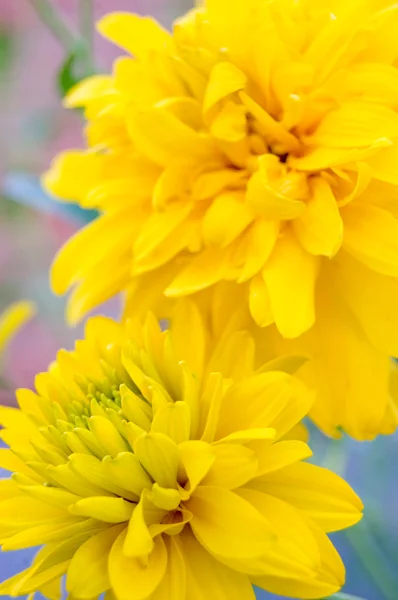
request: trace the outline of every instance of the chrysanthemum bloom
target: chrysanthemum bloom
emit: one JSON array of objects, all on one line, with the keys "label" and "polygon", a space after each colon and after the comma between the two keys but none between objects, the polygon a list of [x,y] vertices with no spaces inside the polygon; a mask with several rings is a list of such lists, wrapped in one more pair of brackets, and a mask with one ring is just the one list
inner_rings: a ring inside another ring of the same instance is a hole
[{"label": "chrysanthemum bloom", "polygon": [[196,600],[212,598],[254,600],[253,584],[284,595],[316,599],[337,591],[344,582],[344,566],[325,533],[346,527],[360,520],[362,504],[345,481],[325,469],[302,461],[312,453],[304,442],[286,439],[286,435],[308,410],[312,396],[298,379],[274,365],[265,365],[261,371],[253,372],[253,342],[246,332],[227,333],[210,354],[206,352],[207,333],[193,304],[185,304],[173,321],[173,330],[162,333],[154,317],[147,319],[144,326],[122,325],[100,317],[88,321],[85,340],[77,343],[74,352],[61,351],[48,373],[37,376],[37,393],[23,389],[18,392],[19,409],[0,408],[0,420],[4,427],[1,436],[11,449],[0,450],[0,466],[14,472],[13,478],[0,481],[0,539],[4,551],[42,545],[31,567],[0,585],[0,594],[19,596],[39,590],[53,600],[60,598],[60,580],[66,573],[66,588],[72,598],[87,600],[107,591],[107,598],[121,600]]},{"label": "chrysanthemum bloom", "polygon": [[31,319],[35,312],[35,307],[31,302],[25,301],[20,301],[13,304],[0,315],[0,357],[10,340],[25,323],[30,319]]},{"label": "chrysanthemum bloom", "polygon": [[282,339],[298,339],[299,350],[315,355],[312,378],[316,383],[322,403],[317,404],[313,417],[329,435],[342,425],[354,437],[367,438],[394,430],[397,416],[390,405],[388,389],[389,355],[398,355],[398,144],[398,40],[398,5],[390,0],[247,0],[243,2],[209,0],[177,22],[171,35],[150,19],[128,14],[111,14],[99,23],[100,32],[134,56],[118,59],[112,76],[94,76],[73,90],[66,102],[69,107],[86,107],[88,150],[67,152],[56,160],[44,183],[55,195],[101,211],[101,216],[66,245],[55,261],[52,274],[53,289],[60,294],[75,285],[67,312],[72,323],[93,307],[121,290],[128,290],[133,311],[163,294],[170,298],[194,293],[224,281],[233,281],[229,303],[240,294],[260,328],[274,323]]}]

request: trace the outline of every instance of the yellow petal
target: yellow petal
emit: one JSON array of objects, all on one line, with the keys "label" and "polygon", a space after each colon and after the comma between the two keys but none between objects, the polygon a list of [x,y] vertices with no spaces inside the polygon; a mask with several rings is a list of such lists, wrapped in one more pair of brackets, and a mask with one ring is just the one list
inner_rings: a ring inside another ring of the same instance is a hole
[{"label": "yellow petal", "polygon": [[237,283],[240,283],[248,280],[259,272],[265,264],[273,249],[279,233],[279,222],[271,220],[256,219],[254,223],[247,229],[246,236],[248,239],[246,251],[246,260]]},{"label": "yellow petal", "polygon": [[256,488],[286,501],[293,505],[316,522],[325,531],[335,531],[353,525],[361,519],[363,506],[361,501],[349,485],[337,475],[327,469],[307,463],[300,463],[283,468],[276,472],[265,475],[256,480]]},{"label": "yellow petal", "polygon": [[314,134],[307,138],[306,142],[311,145],[317,145],[335,148],[358,148],[372,145],[382,138],[394,138],[398,136],[398,115],[390,108],[363,102],[352,102],[343,104],[340,108],[328,113],[321,122]]},{"label": "yellow petal", "polygon": [[[67,510],[68,506],[74,503],[80,499],[78,496],[67,491],[61,489],[44,486],[33,485],[32,486],[30,480],[28,485],[19,484],[20,489],[24,490],[27,495],[29,495],[50,505],[56,507]],[[18,475],[13,476],[17,478],[21,481],[21,476]]]},{"label": "yellow petal", "polygon": [[180,272],[166,289],[165,294],[168,297],[176,297],[196,292],[204,289],[223,279],[227,269],[227,253],[224,249],[214,248],[208,248],[197,255],[192,259],[187,267]]},{"label": "yellow petal", "polygon": [[127,124],[131,137],[140,152],[161,166],[165,166],[177,158],[183,159],[189,156],[192,161],[208,161],[218,156],[212,139],[207,135],[199,133],[184,123],[163,107],[157,107],[144,110],[132,115]]},{"label": "yellow petal", "polygon": [[370,166],[373,177],[380,180],[391,184],[395,186],[398,185],[398,176],[396,166],[398,158],[398,146],[395,142],[393,145],[380,151],[370,158],[367,162]]},{"label": "yellow petal", "polygon": [[145,223],[134,245],[134,257],[137,262],[144,259],[181,224],[185,221],[192,209],[192,205],[188,202],[175,204],[161,212],[154,212]]},{"label": "yellow petal", "polygon": [[343,238],[343,224],[335,198],[329,184],[321,178],[315,178],[312,182],[312,197],[307,203],[305,212],[299,218],[294,221],[294,230],[303,248],[313,255],[323,255],[330,258],[336,254],[342,244]]},{"label": "yellow petal", "polygon": [[215,439],[223,438],[240,430],[269,427],[272,422],[285,408],[292,393],[292,379],[288,374],[280,372],[268,372],[248,378],[231,386],[224,396]]},{"label": "yellow petal", "polygon": [[[172,316],[171,321],[172,342],[177,358],[186,361],[189,366],[199,379],[201,379],[203,372],[205,358],[206,344],[206,330],[202,316],[196,304],[189,299],[183,299],[178,301],[178,306]],[[192,339],[195,339],[195,344],[188,343],[186,334],[188,329],[191,333]]]},{"label": "yellow petal", "polygon": [[[76,453],[69,456],[69,465],[73,472],[84,479],[86,479],[95,486],[113,494],[124,497],[130,500],[137,500],[137,494],[129,494],[129,491],[124,486],[119,486],[109,475],[109,468],[105,467],[113,460],[108,456],[106,461],[102,461],[93,456],[86,454],[78,454]],[[128,478],[127,472],[125,476],[127,480]]]},{"label": "yellow petal", "polygon": [[247,575],[238,572],[227,567],[217,560],[203,548],[188,528],[185,528],[179,539],[180,545],[184,560],[186,571],[186,586],[192,600],[206,600],[210,597],[214,600],[224,600],[226,597],[229,600],[255,600],[255,595],[253,588]]},{"label": "yellow petal", "polygon": [[134,589],[134,600],[144,600],[154,592],[161,582],[165,574],[167,563],[167,551],[162,536],[158,536],[155,541],[153,552],[149,555],[147,564],[146,565],[139,559],[127,557],[124,553],[123,549],[126,532],[124,531],[119,536],[113,545],[109,557],[109,577],[112,588],[119,600],[130,600],[132,591]]},{"label": "yellow petal", "polygon": [[[26,413],[18,409],[12,407],[4,406],[0,406],[0,424],[5,428],[16,431],[20,434],[23,432],[26,434],[31,435],[37,431],[36,425],[30,420]],[[20,444],[21,443],[22,439],[19,439]]]},{"label": "yellow petal", "polygon": [[268,576],[256,577],[252,578],[252,582],[256,586],[274,594],[308,600],[319,600],[319,598],[328,598],[339,591],[344,583],[324,581],[322,578],[310,577],[306,579],[289,578]]},{"label": "yellow petal", "polygon": [[188,403],[179,401],[174,403],[169,403],[157,411],[152,423],[151,431],[161,433],[172,439],[177,445],[189,439],[190,431],[190,412]]},{"label": "yellow petal", "polygon": [[142,494],[140,502],[135,507],[130,520],[128,526],[123,546],[123,553],[125,556],[138,558],[149,555],[152,551],[154,547],[154,542],[148,528],[148,525],[145,520],[145,511],[144,507],[148,500],[148,492]]},{"label": "yellow petal", "polygon": [[248,183],[246,201],[250,209],[257,215],[265,219],[282,220],[294,219],[304,212],[305,208],[305,204],[300,200],[285,194],[277,188],[277,182],[274,183],[264,171],[260,170],[251,177]]},{"label": "yellow petal", "polygon": [[345,584],[345,570],[342,561],[332,543],[321,529],[302,514],[301,517],[316,540],[320,554],[321,563],[317,569],[315,576],[309,577],[292,578],[287,573],[287,577],[269,577],[253,578],[253,583],[258,586],[274,593],[292,596],[299,598],[318,600],[320,598],[328,597],[338,591]]},{"label": "yellow petal", "polygon": [[139,59],[145,59],[151,51],[165,51],[170,43],[170,34],[159,25],[156,21],[149,17],[141,17],[132,13],[114,12],[107,15],[100,20],[97,25],[98,31],[105,37],[129,52]]},{"label": "yellow petal", "polygon": [[274,472],[289,465],[310,457],[312,452],[308,445],[300,441],[290,440],[288,441],[281,441],[270,446],[266,446],[264,449],[259,445],[257,445],[253,448],[257,451],[258,463],[258,467],[256,476],[259,476]]},{"label": "yellow petal", "polygon": [[[310,150],[305,156],[299,157],[288,157],[288,164],[292,167],[304,171],[318,171],[323,169],[337,167],[354,163],[365,159],[369,164],[373,164],[373,155],[377,160],[377,164],[383,163],[382,158],[379,162],[379,155],[384,157],[384,152],[388,153],[388,148],[391,147],[393,142],[385,138],[380,138],[368,147],[356,149],[350,148],[332,148],[316,147]],[[393,173],[392,168],[388,172]],[[387,150],[381,152],[385,147]],[[390,164],[392,167],[393,159]]]},{"label": "yellow petal", "polygon": [[308,413],[314,403],[315,396],[312,390],[307,388],[300,379],[292,376],[288,408],[287,410],[282,410],[270,421],[269,426],[274,428],[276,432],[276,439],[278,440],[282,438],[292,430]]},{"label": "yellow petal", "polygon": [[240,189],[244,187],[245,183],[245,173],[228,168],[230,169],[223,169],[213,170],[199,174],[198,176],[192,184],[191,197],[195,200],[202,200],[211,199],[217,196],[226,189]]},{"label": "yellow petal", "polygon": [[180,459],[189,483],[189,491],[194,491],[209,471],[215,460],[215,453],[210,445],[204,442],[197,440],[191,440],[180,445],[179,448]]},{"label": "yellow petal", "polygon": [[[121,252],[130,248],[134,232],[139,229],[137,223],[132,225],[127,213],[118,213],[103,216],[95,220],[72,237],[56,256],[52,266],[51,275],[51,282],[54,293],[63,294],[71,285],[87,275],[93,267],[101,264],[102,260],[111,254]],[[116,245],[114,237],[108,232],[118,230],[118,241]],[[97,244],[100,239],[102,244]]]},{"label": "yellow petal", "polygon": [[213,137],[223,142],[234,144],[245,140],[247,133],[247,126],[246,111],[244,107],[238,105],[231,101],[225,104],[217,113],[213,119],[211,124],[210,131]]},{"label": "yellow petal", "polygon": [[360,63],[352,67],[349,72],[349,82],[348,80],[349,92],[353,95],[359,96],[366,102],[371,102],[377,104],[384,104],[392,108],[396,108],[396,99],[398,92],[398,74],[396,68],[391,65],[374,63]]},{"label": "yellow petal", "polygon": [[19,487],[14,479],[8,479],[0,478],[0,501],[20,495],[24,495],[24,493],[19,488]]},{"label": "yellow petal", "polygon": [[270,325],[275,320],[272,312],[268,290],[261,273],[252,278],[250,282],[249,295],[249,304],[250,312],[258,326],[263,327]]},{"label": "yellow petal", "polygon": [[59,543],[65,540],[81,534],[85,539],[103,529],[106,525],[93,519],[77,520],[71,515],[62,520],[57,519],[45,524],[27,528],[6,539],[2,545],[3,550],[16,550],[46,544]]},{"label": "yellow petal", "polygon": [[186,578],[184,558],[178,542],[175,536],[165,536],[165,543],[167,551],[167,567],[165,575],[162,581],[155,591],[148,600],[186,600]]},{"label": "yellow petal", "polygon": [[178,508],[181,501],[181,496],[179,491],[173,489],[161,487],[156,483],[154,483],[150,494],[150,498],[154,505],[159,508],[164,510],[171,511],[175,510]]},{"label": "yellow petal", "polygon": [[238,69],[234,64],[226,62],[218,62],[211,71],[207,87],[203,104],[204,113],[207,113],[214,105],[227,96],[245,88],[247,79],[243,72]]},{"label": "yellow petal", "polygon": [[214,200],[204,216],[203,223],[203,236],[204,240],[207,245],[218,245],[224,247],[233,241],[249,225],[253,218],[244,201],[243,193],[230,191],[220,195]]},{"label": "yellow petal", "polygon": [[253,428],[241,430],[236,431],[230,434],[215,442],[214,443],[215,446],[220,445],[231,443],[247,444],[251,442],[258,441],[260,440],[269,443],[275,440],[276,432],[274,428],[260,428]]},{"label": "yellow petal", "polygon": [[29,526],[47,522],[56,519],[64,519],[67,515],[66,510],[58,507],[52,506],[40,500],[26,496],[19,496],[15,498],[4,500],[0,503],[0,523],[5,523],[9,525],[15,525],[21,528],[25,526]]},{"label": "yellow petal", "polygon": [[130,450],[129,446],[120,434],[115,426],[109,419],[101,416],[92,416],[89,420],[89,425],[92,432],[105,448],[108,454],[114,457],[118,454]]},{"label": "yellow petal", "polygon": [[398,314],[396,309],[398,304],[398,282],[397,278],[387,277],[377,273],[349,255],[344,253],[336,267],[336,278],[337,284],[347,303],[359,320],[369,339],[380,352],[384,352],[391,356],[398,356],[398,341],[396,333],[398,329]]},{"label": "yellow petal", "polygon": [[313,325],[315,319],[314,292],[319,263],[317,258],[307,253],[298,242],[293,234],[287,231],[278,241],[270,258],[263,269],[263,276],[269,292],[270,302],[276,325],[283,336],[287,338],[294,338],[306,331]]},{"label": "yellow petal", "polygon": [[256,102],[245,92],[240,92],[239,97],[248,110],[258,123],[259,128],[266,140],[278,154],[281,154],[300,149],[300,144],[298,140],[294,135],[287,131],[281,123],[275,119]]},{"label": "yellow petal", "polygon": [[[326,268],[319,282],[317,305],[318,311],[316,324],[308,339],[308,346],[301,339],[300,348],[305,352],[312,352],[316,349],[317,361],[315,366],[310,360],[302,369],[301,374],[310,385],[316,388],[317,392],[316,400],[310,412],[317,425],[331,437],[339,435],[341,428],[357,439],[371,440],[383,430],[383,420],[389,401],[388,381],[391,368],[391,362],[386,352],[380,352],[369,340],[335,286],[330,287],[335,275]],[[374,402],[376,396],[378,401]]]},{"label": "yellow petal", "polygon": [[143,466],[146,470],[157,483],[163,487],[176,488],[178,463],[178,447],[170,438],[160,433],[150,433],[143,435],[137,439],[134,445],[134,451]]},{"label": "yellow petal", "polygon": [[225,443],[213,447],[213,451],[215,456],[215,461],[207,474],[202,481],[200,485],[207,486],[219,486],[231,490],[242,486],[256,475],[258,467],[258,463],[255,452],[244,446],[236,444],[229,444]]},{"label": "yellow petal", "polygon": [[13,304],[5,311],[0,315],[0,354],[4,349],[4,348],[9,341],[26,322],[33,317],[36,311],[34,304],[27,301],[22,301]]},{"label": "yellow petal", "polygon": [[69,507],[69,511],[73,514],[83,516],[90,517],[109,523],[120,523],[130,520],[134,505],[131,503],[126,501],[122,498],[115,498],[103,496],[92,497],[84,498]]},{"label": "yellow petal", "polygon": [[208,373],[215,372],[222,372],[225,378],[234,377],[237,381],[253,373],[255,356],[255,343],[252,336],[246,331],[238,331],[223,338],[222,338],[213,353],[207,369]]},{"label": "yellow petal", "polygon": [[42,178],[42,182],[46,190],[59,199],[80,202],[84,205],[85,199],[93,187],[97,185],[100,177],[103,161],[101,156],[91,152],[72,150],[58,155],[52,163],[50,168]]},{"label": "yellow petal", "polygon": [[67,94],[64,99],[64,106],[68,108],[75,108],[85,106],[90,103],[91,100],[95,100],[99,96],[108,92],[112,91],[113,85],[113,78],[106,75],[95,75],[86,78],[74,86],[72,88]]},{"label": "yellow petal", "polygon": [[187,508],[192,512],[193,516],[190,524],[197,539],[209,552],[216,556],[239,559],[245,564],[250,559],[261,555],[265,552],[270,539],[270,531],[268,523],[249,503],[230,491],[220,487],[205,487],[199,486],[186,504]]},{"label": "yellow petal", "polygon": [[12,593],[16,596],[21,595],[23,596],[29,593],[34,592],[52,581],[57,580],[67,572],[67,569],[70,563],[70,560],[65,560],[63,561],[45,568],[40,573],[34,573],[34,566],[21,573],[22,577],[15,587],[12,588]]},{"label": "yellow petal", "polygon": [[[116,294],[119,293],[129,279],[130,271],[129,266],[129,261],[125,261],[126,256],[123,253],[117,256],[110,255],[98,264],[86,271],[83,281],[72,291],[67,304],[66,317],[69,325],[74,326],[89,312],[97,306],[105,302]],[[69,267],[73,268],[72,263]],[[115,264],[119,265],[115,268]]]},{"label": "yellow petal", "polygon": [[349,5],[340,5],[335,7],[338,9],[337,15],[333,13],[333,17],[329,18],[323,25],[313,38],[311,43],[306,47],[303,58],[305,62],[313,66],[317,75],[317,81],[322,82],[329,74],[334,69],[339,65],[339,61],[343,57],[350,47],[353,38],[363,24],[364,20],[369,16],[369,12],[363,5],[360,0],[352,0]]},{"label": "yellow petal", "polygon": [[344,223],[344,249],[367,266],[385,275],[398,276],[398,220],[389,213],[381,208],[367,204],[353,203],[343,208],[341,212]]},{"label": "yellow petal", "polygon": [[125,525],[118,525],[107,529],[91,537],[83,544],[78,549],[74,555],[68,568],[66,583],[66,588],[69,593],[79,598],[90,599],[100,594],[109,589],[110,585],[108,574],[108,557],[113,544],[118,536],[124,529]]},{"label": "yellow petal", "polygon": [[[236,492],[259,511],[270,523],[276,535],[276,541],[268,547],[262,558],[264,574],[290,576],[295,573],[302,576],[315,570],[320,563],[320,556],[316,541],[306,523],[298,512],[286,502],[267,493],[263,493],[254,489],[243,489]],[[261,565],[257,563],[257,568],[261,569]]]}]

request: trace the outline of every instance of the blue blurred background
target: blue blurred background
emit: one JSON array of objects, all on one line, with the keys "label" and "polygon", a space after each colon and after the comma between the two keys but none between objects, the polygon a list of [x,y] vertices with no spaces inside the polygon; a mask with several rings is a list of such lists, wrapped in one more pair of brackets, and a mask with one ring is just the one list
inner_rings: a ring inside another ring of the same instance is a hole
[{"label": "blue blurred background", "polygon": [[[88,72],[94,69],[107,70],[118,51],[92,33],[91,23],[109,10],[127,10],[153,15],[168,27],[174,18],[193,5],[189,0],[50,0],[43,2],[32,0],[0,0],[0,126],[2,133],[0,137],[0,311],[11,302],[23,298],[33,299],[38,305],[38,316],[25,327],[9,347],[3,362],[0,384],[0,402],[14,404],[15,387],[32,386],[34,374],[46,368],[60,346],[71,347],[75,338],[81,334],[81,328],[70,331],[63,322],[64,301],[51,295],[48,285],[48,268],[57,249],[77,227],[94,216],[73,206],[55,204],[39,189],[38,176],[48,165],[55,153],[64,148],[82,147],[81,116],[61,109],[60,97],[82,70],[82,63]],[[398,600],[398,435],[360,444],[346,438],[332,442],[311,429],[311,443],[317,463],[327,466],[345,477],[365,501],[365,518],[359,525],[345,533],[333,535],[333,539],[344,559],[347,570],[347,581],[344,592],[366,600]],[[81,30],[93,42],[76,52],[71,39],[54,35],[33,8],[39,4],[54,9],[73,30]],[[34,550],[0,554],[0,576],[2,580],[28,566]],[[119,308],[117,299],[101,310],[116,317]],[[274,597],[258,590],[257,599],[269,600]]]}]

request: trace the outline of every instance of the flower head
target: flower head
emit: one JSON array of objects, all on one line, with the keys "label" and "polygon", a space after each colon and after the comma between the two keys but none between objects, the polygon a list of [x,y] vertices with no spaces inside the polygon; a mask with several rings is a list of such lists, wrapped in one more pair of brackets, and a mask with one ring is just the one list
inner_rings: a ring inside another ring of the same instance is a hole
[{"label": "flower head", "polygon": [[[18,391],[19,409],[1,408],[2,438],[11,448],[0,450],[0,466],[14,472],[12,479],[2,481],[0,489],[0,535],[3,551],[42,545],[31,567],[0,585],[0,593],[18,596],[39,590],[53,600],[60,597],[60,580],[66,573],[66,588],[73,598],[85,600],[106,593],[119,600],[147,600],[227,597],[238,600],[254,600],[252,584],[293,597],[317,598],[338,591],[344,580],[344,568],[325,532],[347,527],[360,519],[361,502],[345,482],[327,470],[302,461],[311,454],[305,442],[286,439],[286,435],[307,411],[312,397],[300,382],[278,365],[264,365],[261,371],[253,371],[253,341],[245,331],[227,333],[210,354],[207,333],[193,304],[186,302],[175,317],[171,331],[161,332],[155,319],[149,317],[143,327],[129,323],[124,327],[106,318],[94,318],[88,321],[85,340],[77,342],[74,352],[61,351],[48,373],[37,376],[37,394],[27,390]],[[294,365],[285,359],[286,370]],[[240,356],[231,350],[240,346]]]},{"label": "flower head", "polygon": [[[100,32],[134,56],[116,60],[112,76],[93,76],[74,89],[65,103],[86,108],[88,151],[72,151],[59,156],[44,181],[55,195],[99,209],[102,216],[66,244],[56,259],[52,271],[53,289],[60,294],[75,285],[67,313],[72,323],[97,304],[125,289],[135,313],[152,302],[194,293],[229,280],[235,287],[229,301],[238,295],[249,308],[254,321],[262,327],[273,323],[284,339],[299,339],[305,351],[317,349],[321,368],[314,376],[321,389],[317,422],[331,435],[341,426],[357,438],[370,438],[396,428],[396,414],[390,410],[388,388],[389,356],[398,354],[398,220],[397,196],[398,124],[398,46],[394,35],[398,21],[398,4],[389,1],[289,0],[230,2],[226,0],[209,0],[177,22],[171,35],[150,19],[128,14],[111,14],[99,23]],[[359,369],[339,351],[343,345],[349,355],[358,347],[370,369]],[[338,377],[330,377],[321,366],[332,357]],[[328,336],[334,338],[337,352],[324,346]],[[377,382],[379,401],[375,402],[372,382]]]}]

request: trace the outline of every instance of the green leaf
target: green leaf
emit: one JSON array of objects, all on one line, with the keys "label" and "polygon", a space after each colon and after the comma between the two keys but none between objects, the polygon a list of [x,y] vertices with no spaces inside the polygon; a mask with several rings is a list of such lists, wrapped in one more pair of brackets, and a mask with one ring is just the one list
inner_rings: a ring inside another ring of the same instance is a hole
[{"label": "green leaf", "polygon": [[94,69],[87,69],[87,62],[86,57],[87,51],[85,43],[81,43],[76,45],[73,51],[68,54],[58,73],[57,82],[59,91],[62,98],[70,91],[70,89],[80,81],[94,73]]}]

